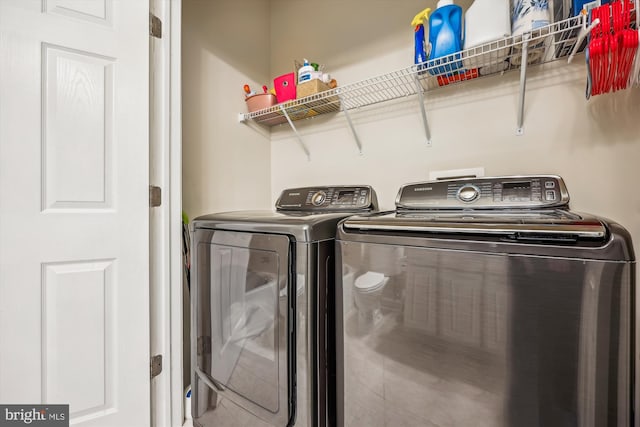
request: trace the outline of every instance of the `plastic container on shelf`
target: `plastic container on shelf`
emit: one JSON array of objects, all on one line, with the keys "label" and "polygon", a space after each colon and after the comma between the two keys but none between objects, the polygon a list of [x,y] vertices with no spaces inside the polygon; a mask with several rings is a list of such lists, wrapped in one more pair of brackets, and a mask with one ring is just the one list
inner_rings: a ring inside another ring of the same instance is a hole
[{"label": "plastic container on shelf", "polygon": [[511,36],[511,25],[509,0],[475,0],[465,14],[464,27],[465,25],[464,49],[466,50],[490,43],[486,47],[468,53],[463,60],[463,64],[466,69],[479,68],[486,66],[494,66],[506,60],[510,49],[505,47],[508,43],[498,43],[499,41]]},{"label": "plastic container on shelf", "polygon": [[274,87],[276,92],[277,102],[280,103],[290,100],[296,99],[296,94],[295,73],[290,73],[279,76],[274,79]]},{"label": "plastic container on shelf", "polygon": [[191,400],[192,394],[191,387],[190,385],[185,389],[184,398],[184,416],[185,420],[190,420],[192,419]]},{"label": "plastic container on shelf", "polygon": [[513,0],[512,29],[512,35],[518,36],[545,26],[549,25],[551,21],[551,17],[548,0]]},{"label": "plastic container on shelf", "polygon": [[297,83],[299,84],[312,79],[312,74],[316,71],[314,67],[310,65],[307,59],[304,59],[304,63],[302,67],[299,68],[298,73],[298,79]]},{"label": "plastic container on shelf", "polygon": [[[512,35],[515,42],[521,40],[523,34],[531,32],[535,38],[537,29],[547,26],[551,23],[551,15],[548,0],[512,0]],[[547,40],[551,42],[551,38],[545,38],[529,44],[528,49],[527,62],[531,63],[541,58],[546,48],[545,43]],[[521,44],[516,44],[513,49],[510,61],[515,65],[520,65],[522,62],[522,53]]]},{"label": "plastic container on shelf", "polygon": [[411,24],[414,28],[414,64],[420,64],[427,61],[426,47],[424,29],[425,21],[428,21],[429,14],[431,13],[431,8],[426,8],[417,14],[412,20]]},{"label": "plastic container on shelf", "polygon": [[276,96],[270,93],[264,93],[262,94],[257,94],[249,96],[245,99],[248,111],[251,112],[270,107],[276,104],[277,100]]},{"label": "plastic container on shelf", "polygon": [[429,72],[433,75],[450,73],[462,67],[462,64],[458,55],[448,57],[461,51],[463,46],[462,33],[462,8],[454,4],[453,0],[439,0],[437,4],[437,8],[431,15],[429,19],[429,43],[430,47],[429,60],[441,58],[443,59],[434,63],[438,65],[443,64],[443,66],[429,69]]}]

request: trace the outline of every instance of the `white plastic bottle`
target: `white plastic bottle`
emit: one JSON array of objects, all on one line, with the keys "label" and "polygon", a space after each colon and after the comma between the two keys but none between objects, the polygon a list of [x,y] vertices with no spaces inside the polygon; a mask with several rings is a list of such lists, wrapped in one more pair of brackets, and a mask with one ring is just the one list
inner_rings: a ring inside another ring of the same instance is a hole
[{"label": "white plastic bottle", "polygon": [[[465,34],[464,49],[470,49],[488,43],[503,39],[511,36],[511,28],[510,5],[509,0],[475,0],[465,13]],[[503,52],[499,51],[491,54],[484,54],[469,58],[464,62],[465,68],[476,68],[489,65],[498,65],[496,64],[490,64],[490,61],[498,61],[506,59],[508,53],[508,49]]]},{"label": "white plastic bottle", "polygon": [[302,67],[298,70],[298,84],[311,80],[312,74],[315,71],[313,66],[310,65],[307,59],[304,59],[304,63]]},{"label": "white plastic bottle", "polygon": [[190,385],[186,387],[184,395],[184,411],[185,419],[188,420],[192,419],[191,400],[192,393]]},{"label": "white plastic bottle", "polygon": [[470,48],[511,36],[510,4],[508,0],[475,0],[465,13],[465,38],[464,49]]}]

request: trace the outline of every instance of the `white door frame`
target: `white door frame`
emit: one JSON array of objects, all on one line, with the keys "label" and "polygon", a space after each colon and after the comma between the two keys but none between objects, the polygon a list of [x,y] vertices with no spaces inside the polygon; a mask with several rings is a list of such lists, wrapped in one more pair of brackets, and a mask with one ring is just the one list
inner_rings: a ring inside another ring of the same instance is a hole
[{"label": "white door frame", "polygon": [[[171,250],[170,254],[171,276],[169,283],[170,287],[170,307],[172,315],[170,319],[171,359],[170,369],[172,384],[170,397],[172,410],[171,425],[177,427],[182,425],[184,420],[183,403],[184,384],[182,380],[183,372],[183,340],[190,341],[190,336],[183,337],[183,272],[182,249],[182,112],[181,71],[182,66],[181,53],[181,0],[170,0],[170,21],[169,32],[171,37],[170,70],[170,154],[171,158],[170,179],[170,195],[171,199],[170,212],[170,228]],[[185,362],[190,365],[189,361]]]},{"label": "white door frame", "polygon": [[151,381],[152,426],[182,426],[184,421],[183,408],[183,334],[182,309],[183,305],[182,222],[181,68],[181,0],[150,0],[150,11],[162,21],[162,39],[150,38],[151,73],[150,104],[150,184],[162,188],[162,204],[150,213],[150,278],[151,354],[161,354],[163,358],[163,372]]}]

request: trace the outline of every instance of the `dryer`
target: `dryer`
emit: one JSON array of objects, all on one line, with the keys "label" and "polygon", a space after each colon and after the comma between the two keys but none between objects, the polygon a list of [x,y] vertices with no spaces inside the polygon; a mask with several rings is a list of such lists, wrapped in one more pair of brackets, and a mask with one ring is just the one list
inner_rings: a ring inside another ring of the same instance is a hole
[{"label": "dryer", "polygon": [[335,299],[335,234],[338,221],[355,213],[365,214],[377,209],[377,198],[373,188],[362,186],[307,187],[284,190],[277,201],[275,211],[247,211],[220,213],[199,217],[192,222],[192,399],[192,414],[195,425],[205,427],[246,426],[318,426],[335,425],[335,330],[333,305],[327,303]]},{"label": "dryer", "polygon": [[399,189],[394,213],[367,217],[353,216],[340,222],[337,235],[338,285],[336,296],[338,347],[338,425],[347,427],[399,425],[552,427],[556,426],[605,427],[638,425],[638,415],[633,413],[637,389],[635,335],[635,258],[629,233],[616,222],[569,210],[569,194],[561,177],[540,175],[448,180],[410,184]]}]

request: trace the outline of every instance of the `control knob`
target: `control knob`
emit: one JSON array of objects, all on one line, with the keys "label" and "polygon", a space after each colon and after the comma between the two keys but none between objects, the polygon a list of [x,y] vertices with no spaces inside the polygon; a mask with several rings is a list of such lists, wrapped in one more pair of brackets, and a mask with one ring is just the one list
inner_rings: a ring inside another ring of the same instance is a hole
[{"label": "control knob", "polygon": [[312,195],[311,202],[314,206],[321,206],[325,201],[327,196],[325,192],[323,191],[318,191]]},{"label": "control knob", "polygon": [[469,184],[465,184],[458,190],[457,195],[458,199],[464,202],[471,202],[477,199],[480,195],[480,190],[475,185]]}]

